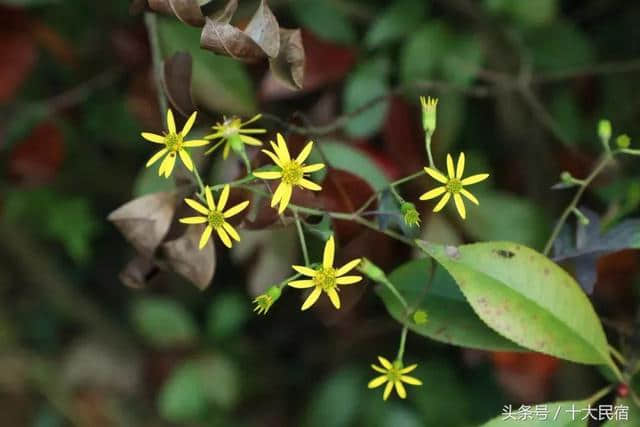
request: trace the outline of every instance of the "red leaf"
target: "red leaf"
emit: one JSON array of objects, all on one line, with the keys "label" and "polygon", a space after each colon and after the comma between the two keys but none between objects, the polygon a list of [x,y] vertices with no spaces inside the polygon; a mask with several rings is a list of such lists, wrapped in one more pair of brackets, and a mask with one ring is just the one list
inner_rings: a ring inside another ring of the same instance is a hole
[{"label": "red leaf", "polygon": [[3,31],[0,34],[0,38],[3,42],[3,47],[0,51],[0,105],[12,99],[28,75],[35,63],[36,57],[36,51],[34,42],[31,36],[25,33],[15,33]]},{"label": "red leaf", "polygon": [[384,126],[383,133],[385,144],[386,157],[392,160],[395,165],[397,165],[400,176],[404,176],[415,172],[423,167],[427,164],[423,135],[418,119],[420,114],[400,97],[395,96],[390,99],[390,106],[386,121]]},{"label": "red leaf", "polygon": [[64,154],[63,135],[60,129],[52,122],[44,122],[33,129],[30,135],[16,146],[10,154],[8,171],[10,175],[20,180],[41,183],[49,181],[53,179],[59,171],[62,165]]}]

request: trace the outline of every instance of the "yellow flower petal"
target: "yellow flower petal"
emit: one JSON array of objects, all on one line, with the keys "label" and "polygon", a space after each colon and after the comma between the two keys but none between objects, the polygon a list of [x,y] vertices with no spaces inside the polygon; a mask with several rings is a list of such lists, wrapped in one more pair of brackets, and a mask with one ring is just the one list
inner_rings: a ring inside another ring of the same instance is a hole
[{"label": "yellow flower petal", "polygon": [[230,143],[227,142],[224,147],[223,152],[223,159],[225,160],[228,158],[230,151],[231,146]]},{"label": "yellow flower petal", "polygon": [[460,195],[461,194],[467,198],[472,202],[477,205],[479,205],[479,202],[477,198],[467,190],[465,189],[461,189],[460,191]]},{"label": "yellow flower petal", "polygon": [[194,147],[198,147],[203,146],[209,144],[210,141],[208,141],[204,139],[200,139],[198,140],[194,140],[184,141],[182,144],[183,147],[188,147],[186,148]]},{"label": "yellow flower petal", "polygon": [[279,211],[278,209],[279,214],[282,214],[288,205],[292,195],[293,189],[291,185],[286,185],[283,191],[282,197],[281,197],[280,202]]},{"label": "yellow flower petal", "polygon": [[451,155],[449,154],[447,154],[446,162],[447,166],[447,171],[450,179],[451,178],[455,178],[455,173],[453,160]]},{"label": "yellow flower petal", "polygon": [[416,369],[418,365],[417,364],[413,364],[404,368],[399,371],[402,375],[403,374],[409,373]]},{"label": "yellow flower petal", "polygon": [[332,303],[336,309],[340,309],[340,301],[339,296],[335,288],[334,288],[327,290],[327,294]]},{"label": "yellow flower petal", "polygon": [[159,160],[162,156],[166,154],[167,150],[168,149],[164,148],[160,150],[149,159],[145,166],[148,167],[149,167]]},{"label": "yellow flower petal", "polygon": [[194,217],[189,217],[181,218],[180,217],[179,222],[186,224],[199,224],[207,222],[207,217],[196,216]]},{"label": "yellow flower petal", "polygon": [[386,375],[382,375],[382,376],[377,377],[370,381],[367,386],[370,389],[376,388],[384,384],[388,379]]},{"label": "yellow flower petal", "polygon": [[442,186],[440,186],[425,193],[420,196],[420,200],[428,200],[439,196],[446,192],[446,187]]},{"label": "yellow flower petal", "polygon": [[337,277],[336,279],[336,283],[340,285],[348,285],[360,282],[363,278],[360,276],[343,276],[341,277]]},{"label": "yellow flower petal", "polygon": [[261,146],[263,145],[261,141],[259,139],[245,135],[240,134],[239,137],[244,144],[255,146]]},{"label": "yellow flower petal", "polygon": [[235,228],[225,221],[222,225],[222,226],[227,233],[228,233],[231,238],[239,242],[240,241],[240,237]]},{"label": "yellow flower petal", "polygon": [[249,201],[244,201],[230,208],[222,214],[224,218],[229,218],[243,211],[250,203]]},{"label": "yellow flower petal", "polygon": [[175,165],[176,156],[176,152],[170,152],[164,159],[160,167],[159,173],[164,175],[167,179],[170,176]]},{"label": "yellow flower petal", "polygon": [[194,200],[189,198],[185,198],[184,201],[192,208],[198,212],[206,216],[209,214],[209,210],[203,206],[203,205],[198,202]]},{"label": "yellow flower petal", "polygon": [[465,163],[465,156],[463,152],[459,154],[459,156],[457,164],[456,177],[457,179],[461,179],[464,171]]},{"label": "yellow flower petal", "polygon": [[176,129],[174,117],[171,109],[168,109],[167,114],[167,124],[169,133],[174,134],[176,134]]},{"label": "yellow flower petal", "polygon": [[301,289],[312,287],[314,286],[314,284],[313,280],[298,280],[296,281],[292,281],[288,283],[288,286]]},{"label": "yellow flower petal", "polygon": [[313,145],[313,141],[309,141],[303,149],[299,154],[296,159],[296,161],[300,164],[304,163],[304,162],[307,158],[311,152]]},{"label": "yellow flower petal", "polygon": [[301,311],[304,311],[311,307],[318,299],[321,293],[321,288],[317,287],[309,294],[309,295],[305,301],[301,308]]},{"label": "yellow flower petal", "polygon": [[152,133],[144,132],[140,135],[146,140],[155,143],[164,144],[165,140],[165,136],[159,135]]},{"label": "yellow flower petal", "polygon": [[383,395],[383,400],[387,400],[393,388],[393,384],[392,382],[388,382],[385,388]]},{"label": "yellow flower petal", "polygon": [[279,167],[282,168],[282,164],[279,159],[277,155],[277,153],[273,153],[270,151],[264,149],[260,150],[265,154],[269,156],[274,163]]},{"label": "yellow flower petal", "polygon": [[228,235],[222,227],[220,227],[216,229],[216,231],[220,239],[226,247],[230,248],[232,247],[232,243]]},{"label": "yellow flower petal", "polygon": [[214,200],[210,186],[206,186],[205,189],[205,194],[206,200],[208,207],[211,211],[215,211],[216,209],[215,201]]},{"label": "yellow flower petal", "polygon": [[308,165],[303,167],[302,169],[303,173],[312,173],[320,170],[324,168],[325,166],[324,164],[320,163],[315,163],[317,164]]},{"label": "yellow flower petal", "polygon": [[316,270],[310,268],[305,266],[292,265],[292,268],[299,273],[304,275],[306,276],[313,277],[317,274]]},{"label": "yellow flower petal", "polygon": [[303,178],[303,179],[300,180],[299,185],[303,187],[312,191],[321,191],[322,187],[319,185],[309,180]]},{"label": "yellow flower petal", "polygon": [[376,366],[378,365],[372,364],[370,365],[373,370],[377,372],[386,374],[387,372],[388,371],[383,369],[383,368]]},{"label": "yellow flower petal", "polygon": [[179,153],[180,157],[182,161],[185,166],[189,171],[193,171],[193,163],[189,155],[186,150],[180,148]]},{"label": "yellow flower petal", "polygon": [[435,169],[429,167],[425,167],[424,169],[427,174],[428,174],[434,179],[444,184],[446,184],[448,181],[447,177]]},{"label": "yellow flower petal", "polygon": [[267,130],[265,129],[253,128],[244,128],[238,130],[239,134],[263,134],[267,133]]},{"label": "yellow flower petal", "polygon": [[402,382],[397,380],[394,384],[395,384],[395,387],[396,391],[400,398],[405,399],[407,395],[406,392],[406,390]]},{"label": "yellow flower petal", "polygon": [[355,259],[351,261],[350,261],[341,267],[336,271],[336,275],[337,277],[342,276],[350,271],[358,265],[361,261],[361,259]]},{"label": "yellow flower petal", "polygon": [[260,114],[257,114],[248,120],[242,123],[241,122],[241,127],[243,127],[254,122],[258,120],[262,117],[262,114],[258,113]]},{"label": "yellow flower petal", "polygon": [[272,141],[270,141],[270,144],[276,157],[278,158],[280,163],[285,163],[285,160],[281,152],[280,146]]},{"label": "yellow flower petal", "polygon": [[466,211],[464,203],[462,198],[459,194],[455,194],[454,197],[454,201],[457,209],[462,219],[466,219]]},{"label": "yellow flower petal", "polygon": [[391,362],[387,359],[381,356],[378,356],[378,359],[381,364],[384,368],[388,370],[392,369],[393,366]]},{"label": "yellow flower petal", "polygon": [[188,134],[192,127],[195,122],[197,114],[197,111],[194,111],[189,118],[185,124],[180,134],[184,137]]},{"label": "yellow flower petal", "polygon": [[199,246],[200,251],[207,243],[213,230],[211,226],[207,226],[203,232],[200,239]]},{"label": "yellow flower petal", "polygon": [[419,386],[422,385],[422,381],[421,381],[418,379],[413,377],[402,375],[400,378],[400,380],[408,384]]},{"label": "yellow flower petal", "polygon": [[334,259],[335,251],[335,243],[333,235],[327,240],[324,248],[323,257],[323,268],[332,268]]},{"label": "yellow flower petal", "polygon": [[281,182],[276,189],[273,196],[271,201],[270,206],[273,207],[277,205],[281,199],[287,187],[290,187],[290,185],[285,183]]},{"label": "yellow flower petal", "polygon": [[286,162],[290,161],[291,160],[289,152],[284,138],[279,132],[277,135],[277,139],[278,145],[280,152],[280,158]]},{"label": "yellow flower petal", "polygon": [[473,175],[461,180],[462,185],[470,185],[478,183],[488,178],[490,174],[475,174],[477,175]]},{"label": "yellow flower petal", "polygon": [[227,203],[230,191],[230,187],[228,184],[224,186],[222,191],[218,200],[217,207],[218,211],[223,211],[226,204]]},{"label": "yellow flower petal", "polygon": [[444,195],[434,208],[433,211],[434,212],[438,212],[443,209],[446,204],[449,200],[451,196],[451,193],[446,192]]},{"label": "yellow flower petal", "polygon": [[281,172],[273,171],[270,171],[266,172],[254,172],[253,175],[258,178],[263,179],[271,180],[272,179],[278,179],[282,177],[282,173]]}]

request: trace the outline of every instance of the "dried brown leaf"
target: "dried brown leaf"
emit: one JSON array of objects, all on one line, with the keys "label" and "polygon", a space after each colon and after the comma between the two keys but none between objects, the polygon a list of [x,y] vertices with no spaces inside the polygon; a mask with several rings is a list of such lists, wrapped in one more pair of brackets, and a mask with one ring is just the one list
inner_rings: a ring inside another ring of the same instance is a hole
[{"label": "dried brown leaf", "polygon": [[303,85],[305,66],[305,53],[300,29],[288,29],[280,28],[280,50],[277,57],[270,60],[270,68],[273,74],[279,81],[292,90],[297,90],[302,89]]},{"label": "dried brown leaf", "polygon": [[229,24],[223,23],[206,18],[206,22],[201,34],[201,39],[200,43],[201,47],[219,54],[230,56],[236,59],[251,62],[265,57],[267,55],[258,44],[246,34],[236,27]]},{"label": "dried brown leaf", "polygon": [[197,27],[202,27],[206,21],[199,5],[198,0],[148,0],[151,9],[162,13],[175,15],[180,20],[190,25]]},{"label": "dried brown leaf", "polygon": [[168,99],[174,108],[186,117],[196,110],[191,93],[192,71],[192,58],[190,54],[185,52],[178,52],[164,62],[164,77],[163,81]]},{"label": "dried brown leaf", "polygon": [[197,249],[200,237],[204,229],[202,225],[188,226],[185,233],[177,239],[164,243],[162,246],[164,256],[171,269],[184,277],[196,285],[200,290],[204,290],[209,286],[214,275],[216,264],[215,249],[211,238],[202,250]]},{"label": "dried brown leaf", "polygon": [[237,9],[238,4],[236,0],[230,0],[223,9],[214,13],[209,15],[209,18],[220,23],[228,24],[231,20]]},{"label": "dried brown leaf", "polygon": [[142,256],[137,256],[129,262],[119,275],[120,280],[127,286],[134,289],[140,289],[145,288],[148,282],[158,271],[158,267],[149,259]]},{"label": "dried brown leaf", "polygon": [[262,48],[266,55],[273,58],[278,55],[280,48],[280,38],[279,25],[273,13],[264,0],[261,0],[260,4],[244,32]]}]

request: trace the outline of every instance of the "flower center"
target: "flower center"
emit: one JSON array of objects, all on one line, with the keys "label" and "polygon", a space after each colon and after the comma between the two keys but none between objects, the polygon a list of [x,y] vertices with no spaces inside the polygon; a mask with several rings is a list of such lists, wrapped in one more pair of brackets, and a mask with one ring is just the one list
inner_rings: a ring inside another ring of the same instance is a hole
[{"label": "flower center", "polygon": [[283,166],[282,171],[282,181],[287,184],[294,185],[298,183],[303,177],[303,172],[302,167],[299,163],[293,160]]},{"label": "flower center", "polygon": [[447,191],[450,193],[455,194],[459,193],[463,186],[460,180],[456,178],[451,178],[447,183],[445,186]]},{"label": "flower center", "polygon": [[330,267],[325,269],[324,267],[317,271],[317,272],[313,279],[314,285],[321,288],[326,291],[327,291],[336,287],[336,270]]},{"label": "flower center", "polygon": [[394,382],[400,380],[401,375],[400,370],[403,368],[401,364],[397,361],[396,360],[393,364],[392,368],[387,371],[387,376],[389,379],[389,381]]},{"label": "flower center", "polygon": [[172,133],[165,135],[165,143],[168,150],[171,151],[175,152],[179,150],[180,150],[182,144],[183,138],[181,134]]},{"label": "flower center", "polygon": [[227,137],[237,134],[240,129],[241,125],[241,123],[240,119],[229,119],[224,122],[224,136]]},{"label": "flower center", "polygon": [[208,222],[210,226],[216,229],[220,228],[224,223],[225,221],[222,212],[216,211],[210,211],[207,217]]}]

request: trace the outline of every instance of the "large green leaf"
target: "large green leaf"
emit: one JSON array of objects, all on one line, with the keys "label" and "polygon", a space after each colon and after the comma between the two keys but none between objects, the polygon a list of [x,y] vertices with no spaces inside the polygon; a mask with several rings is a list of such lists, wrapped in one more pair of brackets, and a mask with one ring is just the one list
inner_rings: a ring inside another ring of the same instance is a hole
[{"label": "large green leaf", "polygon": [[365,39],[365,43],[368,47],[373,48],[395,41],[413,32],[419,26],[423,19],[427,8],[427,3],[422,0],[397,0],[392,4],[374,21],[366,35]]},{"label": "large green leaf", "polygon": [[431,263],[428,259],[421,259],[408,262],[399,267],[389,275],[389,279],[413,308],[418,301],[423,300],[417,308],[424,310],[428,313],[428,320],[426,324],[417,325],[411,320],[407,321],[403,307],[389,290],[382,286],[377,289],[377,293],[382,299],[392,317],[399,322],[407,324],[411,330],[416,333],[445,343],[467,347],[489,350],[517,350],[521,349],[518,345],[502,337],[488,327],[473,311],[451,277],[441,268],[437,267],[431,287],[425,295],[425,291],[430,277]]},{"label": "large green leaf", "polygon": [[340,43],[351,44],[356,41],[356,33],[351,23],[343,10],[335,5],[334,2],[313,0],[297,0],[289,4],[295,17],[302,27],[309,29],[322,38]]},{"label": "large green leaf", "polygon": [[602,427],[640,427],[640,409],[631,398],[619,398],[616,401],[611,415],[609,420]]},{"label": "large green leaf", "polygon": [[495,331],[526,348],[576,362],[590,364],[613,364],[608,352],[608,344],[601,324],[589,300],[574,279],[548,258],[529,248],[515,242],[484,242],[456,247],[439,245],[418,240],[418,246],[439,262],[453,277],[476,313]]},{"label": "large green leaf", "polygon": [[[536,406],[529,405],[529,409],[525,409],[516,405],[511,407],[511,412],[505,410],[502,415],[494,418],[481,426],[482,427],[586,427],[588,420],[582,420],[590,404],[593,404],[588,400],[581,401],[569,401],[541,404]],[[543,416],[546,412],[546,418]]]},{"label": "large green leaf", "polygon": [[151,297],[138,300],[132,307],[132,318],[133,324],[138,333],[143,337],[151,344],[160,348],[166,348],[175,346],[179,346],[191,343],[197,339],[198,334],[198,330],[194,320],[191,315],[185,308],[175,301],[167,298],[155,297]]}]

